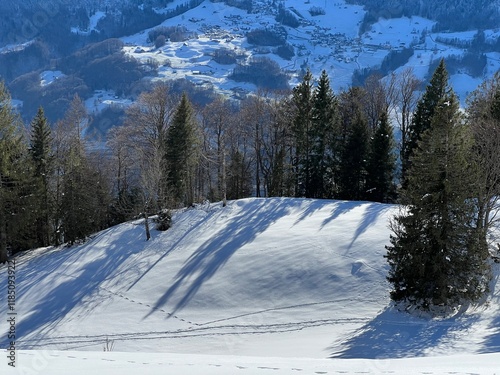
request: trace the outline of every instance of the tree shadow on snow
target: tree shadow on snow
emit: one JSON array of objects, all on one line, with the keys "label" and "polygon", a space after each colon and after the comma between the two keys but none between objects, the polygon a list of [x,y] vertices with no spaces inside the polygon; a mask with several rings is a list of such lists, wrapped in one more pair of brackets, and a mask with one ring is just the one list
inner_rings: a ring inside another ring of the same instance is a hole
[{"label": "tree shadow on snow", "polygon": [[[19,287],[18,294],[21,298],[17,303],[20,310],[22,306],[22,295],[29,290],[33,291],[40,287],[41,298],[31,309],[31,314],[20,318],[16,326],[16,332],[18,348],[31,349],[44,344],[44,340],[50,333],[63,319],[68,318],[74,308],[80,305],[84,310],[91,311],[98,304],[102,302],[102,298],[94,298],[95,293],[99,292],[101,283],[113,277],[120,265],[132,255],[141,251],[144,246],[138,246],[143,236],[143,229],[138,227],[134,230],[125,231],[112,242],[105,244],[104,250],[99,249],[94,259],[92,249],[111,229],[102,233],[97,237],[81,246],[55,249],[28,262],[18,269],[16,282]],[[44,283],[44,278],[53,279],[54,275],[58,275],[57,280],[65,280],[58,284],[51,286]],[[87,262],[84,258],[82,262],[83,267],[74,267],[83,257],[91,257]],[[0,347],[6,347],[7,343],[6,337],[1,337]]]},{"label": "tree shadow on snow", "polygon": [[483,344],[483,348],[479,352],[483,354],[488,353],[496,353],[500,352],[500,316],[498,316],[491,322],[490,327],[491,332],[487,335]]},{"label": "tree shadow on snow", "polygon": [[203,284],[221,269],[238,250],[246,244],[253,241],[256,237],[284,215],[288,214],[290,207],[289,202],[276,198],[263,200],[256,200],[246,203],[242,211],[230,219],[222,229],[199,247],[189,258],[175,277],[175,281],[164,294],[160,297],[151,310],[144,318],[148,317],[156,310],[161,308],[174,298],[179,301],[175,305],[173,313],[185,307],[196,294]]},{"label": "tree shadow on snow", "polygon": [[[497,285],[500,280],[500,273],[497,271],[495,276],[491,283],[491,295],[495,297],[493,299],[490,303],[490,308],[497,308],[497,314],[495,318],[490,322],[489,327],[489,332],[485,338],[482,349],[481,348],[481,353],[495,353],[500,352],[500,307],[498,303],[500,296],[500,291],[496,290]],[[495,264],[494,267],[498,269],[500,266]]]},{"label": "tree shadow on snow", "polygon": [[[351,243],[348,248],[349,250],[353,246],[356,240],[363,234],[373,225],[377,222],[378,217],[387,211],[392,209],[392,206],[386,204],[376,203],[367,204],[365,212],[363,213],[361,221],[356,229],[352,239]],[[389,225],[389,222],[386,223]]]},{"label": "tree shadow on snow", "polygon": [[367,202],[359,201],[337,201],[337,204],[335,208],[332,212],[331,215],[322,222],[321,228],[323,228],[330,223],[342,215],[347,213],[354,209],[361,206]]},{"label": "tree shadow on snow", "polygon": [[469,328],[472,323],[470,319],[461,319],[460,316],[439,320],[419,318],[398,311],[392,307],[388,307],[376,317],[355,332],[353,337],[340,344],[340,351],[336,346],[336,351],[331,354],[331,358],[338,358],[351,359],[355,358],[376,359],[415,357],[425,354],[426,350],[436,347],[439,342],[455,330],[461,331]]}]

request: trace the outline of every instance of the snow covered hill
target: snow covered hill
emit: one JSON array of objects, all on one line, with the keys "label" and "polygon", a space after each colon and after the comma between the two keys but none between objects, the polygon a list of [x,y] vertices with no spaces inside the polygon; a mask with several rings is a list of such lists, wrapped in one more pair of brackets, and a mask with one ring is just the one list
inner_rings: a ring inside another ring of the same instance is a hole
[{"label": "snow covered hill", "polygon": [[[35,361],[44,362],[42,374],[61,374],[70,367],[72,373],[84,374],[95,368],[108,368],[110,374],[128,374],[141,369],[150,373],[235,373],[239,368],[258,375],[274,368],[277,373],[294,373],[302,368],[307,373],[363,372],[384,373],[417,365],[418,372],[441,373],[447,371],[493,373],[500,360],[500,347],[500,295],[497,289],[498,270],[488,302],[447,319],[435,320],[413,317],[396,311],[391,307],[386,279],[387,267],[383,257],[389,237],[388,220],[399,209],[395,206],[372,203],[273,198],[232,201],[225,209],[219,204],[205,205],[175,213],[172,228],[166,232],[153,231],[153,238],[146,243],[142,221],[126,223],[101,232],[83,246],[41,249],[24,254],[16,259],[16,285],[17,297],[16,346],[19,364],[29,370]],[[6,293],[2,293],[0,304],[0,331],[8,332]],[[4,265],[0,270],[0,285],[6,285],[7,271]],[[10,345],[4,334],[0,339],[2,349]],[[131,354],[103,353],[103,347],[115,351]],[[440,358],[404,359],[410,357],[436,357]]]}]

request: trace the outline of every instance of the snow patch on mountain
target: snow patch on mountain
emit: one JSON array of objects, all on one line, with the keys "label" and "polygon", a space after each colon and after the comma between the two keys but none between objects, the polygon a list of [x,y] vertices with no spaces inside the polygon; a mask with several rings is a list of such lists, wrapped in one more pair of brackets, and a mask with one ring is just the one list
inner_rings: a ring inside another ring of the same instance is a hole
[{"label": "snow patch on mountain", "polygon": [[77,27],[73,27],[71,28],[71,32],[76,34],[83,35],[89,35],[94,31],[98,32],[100,31],[96,28],[100,20],[106,17],[106,13],[102,11],[98,11],[98,12],[91,16],[89,22],[89,27],[85,30],[81,30],[81,29]]}]

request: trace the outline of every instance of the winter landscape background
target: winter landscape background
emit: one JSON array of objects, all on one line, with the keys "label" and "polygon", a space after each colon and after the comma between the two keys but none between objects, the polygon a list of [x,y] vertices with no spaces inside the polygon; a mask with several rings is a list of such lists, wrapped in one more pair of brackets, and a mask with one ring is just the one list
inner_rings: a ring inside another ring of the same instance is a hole
[{"label": "winter landscape background", "polygon": [[[11,18],[0,25],[0,71],[25,119],[31,119],[41,103],[52,123],[62,117],[75,93],[84,99],[93,117],[93,128],[102,136],[137,96],[148,87],[146,82],[165,79],[188,79],[183,88],[198,92],[198,102],[205,103],[213,90],[238,99],[258,89],[279,89],[296,86],[308,67],[316,77],[325,69],[332,78],[332,85],[336,90],[362,84],[371,72],[384,76],[411,67],[418,78],[425,82],[432,74],[440,59],[445,58],[450,71],[451,81],[463,104],[466,98],[484,79],[492,76],[500,67],[498,8],[495,1],[437,3],[431,0],[401,4],[389,1],[381,2],[309,1],[268,2],[259,0],[227,2],[196,1],[186,2],[182,0],[145,2],[138,5],[134,1],[114,2],[53,0],[49,2],[26,2],[16,7],[6,3],[1,5],[3,13]],[[264,72],[253,71],[251,79],[239,80],[234,72],[248,65],[255,58],[265,59],[267,63],[264,78],[257,77]],[[158,30],[163,27],[168,44],[157,44]],[[270,33],[258,39],[255,33],[264,30]]]},{"label": "winter landscape background", "polygon": [[[370,129],[363,137],[373,140],[381,117],[367,118],[375,99],[367,95],[410,70],[422,82],[413,92],[408,117],[441,59],[446,62],[451,84],[464,108],[471,93],[500,69],[499,5],[497,1],[343,1],[163,1],[85,1],[56,0],[0,3],[0,76],[22,121],[0,112],[0,147],[1,250],[15,250],[8,264],[0,266],[0,317],[1,372],[17,374],[87,374],[93,371],[108,374],[236,374],[339,374],[494,374],[500,372],[499,263],[493,263],[490,291],[478,302],[464,305],[445,318],[415,311],[402,312],[391,302],[386,246],[390,245],[390,221],[403,210],[400,205],[346,200],[346,182],[317,194],[340,199],[252,198],[229,200],[227,207],[220,202],[229,181],[234,184],[237,198],[258,195],[302,195],[298,163],[290,150],[300,147],[286,102],[269,94],[272,90],[286,91],[300,84],[309,69],[316,80],[325,71],[335,92],[343,92],[340,115],[344,120],[344,141],[351,136],[359,118],[347,114],[353,102],[365,117],[358,122]],[[172,210],[172,228],[161,232],[154,229],[155,212],[148,212],[149,194],[160,190],[161,171],[165,130],[172,127],[172,114],[182,92],[187,93],[205,141],[189,177],[197,183],[197,195],[211,196],[213,203],[201,199],[188,208]],[[37,168],[23,163],[34,147],[21,146],[14,128],[23,133],[42,105],[56,137],[46,150],[57,151],[57,167],[50,170],[50,182],[43,187],[58,201],[35,202],[35,181],[24,177]],[[137,110],[166,94],[171,100],[163,129],[145,126],[141,136],[129,131],[144,120]],[[330,150],[344,165],[331,163],[335,179],[346,170],[349,155],[345,144]],[[399,143],[405,111],[393,104],[389,116]],[[235,106],[212,106],[214,113],[202,113],[219,93]],[[487,236],[491,252],[500,244],[497,221]],[[234,109],[242,102],[241,117],[213,120],[219,114]],[[143,94],[165,80],[172,84],[156,97]],[[278,181],[280,193],[270,193],[275,172],[290,179]],[[151,238],[146,242],[144,212],[151,214]],[[58,245],[23,251],[27,244],[39,241]],[[287,169],[273,163],[285,148]],[[399,161],[389,189],[395,189],[401,166]],[[9,286],[15,285],[15,305],[10,304]],[[33,238],[34,229],[47,234],[47,238]],[[143,148],[156,129],[159,137]],[[395,192],[388,191],[384,201],[393,201]],[[369,86],[371,74],[381,86]],[[56,218],[44,227],[39,220]],[[38,203],[36,214],[25,213]],[[393,156],[401,149],[392,144]],[[15,346],[9,338],[15,329]]]}]

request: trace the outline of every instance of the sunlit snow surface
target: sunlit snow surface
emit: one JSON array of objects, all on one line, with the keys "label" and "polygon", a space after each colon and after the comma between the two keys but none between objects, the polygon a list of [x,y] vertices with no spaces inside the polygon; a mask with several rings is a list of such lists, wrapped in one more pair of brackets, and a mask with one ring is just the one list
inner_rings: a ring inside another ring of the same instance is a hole
[{"label": "sunlit snow surface", "polygon": [[43,86],[47,86],[49,85],[61,77],[62,77],[66,76],[60,71],[45,71],[40,74],[40,85]]},{"label": "sunlit snow surface", "polygon": [[500,354],[466,355],[447,357],[431,357],[425,358],[369,360],[365,359],[322,359],[255,357],[188,354],[92,352],[79,352],[33,351],[31,352],[21,352],[19,358],[20,364],[18,369],[4,371],[8,374],[90,375],[88,374],[127,375],[143,374],[152,375],[184,375],[188,374],[205,375],[224,375],[247,374],[252,375],[279,374],[396,374],[413,375],[452,374],[456,375],[481,374],[498,374]]},{"label": "sunlit snow surface", "polygon": [[[499,369],[500,355],[490,355],[500,351],[500,307],[497,287],[498,269],[488,301],[449,318],[432,320],[399,312],[392,307],[388,296],[389,286],[385,279],[388,269],[384,257],[389,238],[388,219],[399,211],[396,206],[370,203],[274,198],[233,201],[224,209],[220,204],[206,205],[176,213],[173,227],[166,232],[153,231],[153,238],[146,243],[142,221],[126,223],[101,232],[84,245],[68,248],[42,249],[17,257],[17,364],[28,368],[39,365],[43,374],[87,374],[96,369],[105,369],[107,374],[128,374],[140,370],[149,374],[233,374],[244,370],[251,374],[264,374],[272,369],[277,373],[336,373],[493,373]],[[6,302],[3,295],[0,304],[0,330],[7,333]],[[6,286],[6,269],[0,268],[0,283]],[[1,348],[9,347],[5,334],[0,340]],[[111,347],[114,352],[104,354],[103,349]],[[0,366],[8,368],[6,358]]]}]

